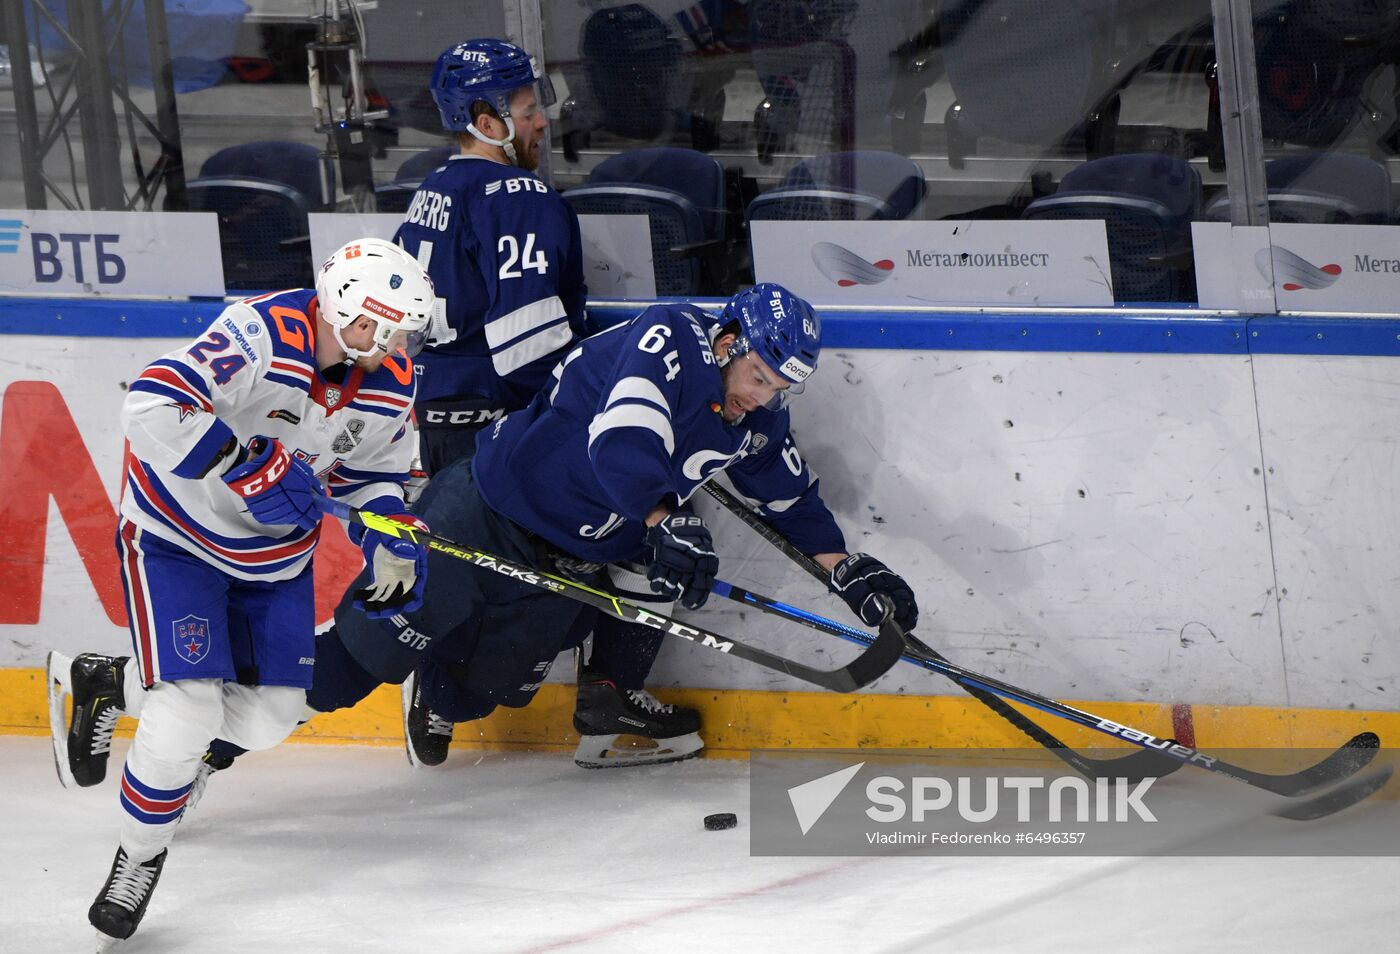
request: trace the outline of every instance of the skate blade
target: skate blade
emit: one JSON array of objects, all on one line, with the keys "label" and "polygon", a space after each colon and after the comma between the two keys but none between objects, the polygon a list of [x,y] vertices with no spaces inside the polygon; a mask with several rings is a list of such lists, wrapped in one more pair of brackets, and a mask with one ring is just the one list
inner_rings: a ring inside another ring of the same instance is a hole
[{"label": "skate blade", "polygon": [[68,708],[65,701],[71,694],[71,674],[72,658],[57,651],[52,651],[48,654],[46,667],[50,731],[56,771],[63,787],[70,789],[79,787],[71,771],[68,755]]},{"label": "skate blade", "polygon": [[122,939],[116,938],[106,934],[100,931],[96,931],[96,954],[105,954],[115,949],[120,944]]},{"label": "skate blade", "polygon": [[695,757],[703,748],[704,744],[697,732],[685,735],[661,739],[629,734],[582,737],[575,753],[575,763],[584,768],[614,768],[675,762]]}]

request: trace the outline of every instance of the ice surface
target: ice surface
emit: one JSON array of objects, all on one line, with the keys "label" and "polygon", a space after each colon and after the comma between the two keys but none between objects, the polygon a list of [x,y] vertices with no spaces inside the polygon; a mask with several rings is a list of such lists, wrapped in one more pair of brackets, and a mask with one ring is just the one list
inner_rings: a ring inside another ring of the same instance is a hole
[{"label": "ice surface", "polygon": [[[377,952],[609,952],[763,954],[837,952],[1167,952],[1391,950],[1400,931],[1400,859],[1024,858],[751,858],[748,853],[747,764],[711,759],[631,770],[583,771],[565,754],[453,752],[441,769],[413,770],[398,749],[291,745],[246,757],[232,770],[214,777],[204,802],[182,823],[145,922],[119,952]],[[0,951],[29,954],[94,950],[85,912],[110,866],[119,822],[115,781],[126,748],[119,739],[104,785],[67,792],[56,781],[47,739],[0,736],[0,793],[5,807],[0,872]],[[737,830],[706,832],[702,817],[720,810],[739,814]]]}]

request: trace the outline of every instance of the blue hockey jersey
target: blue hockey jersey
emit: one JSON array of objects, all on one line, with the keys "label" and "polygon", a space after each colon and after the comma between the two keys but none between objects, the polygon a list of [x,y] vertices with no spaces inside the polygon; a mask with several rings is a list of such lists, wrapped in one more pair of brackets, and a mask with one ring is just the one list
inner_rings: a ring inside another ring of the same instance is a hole
[{"label": "blue hockey jersey", "polygon": [[523,407],[545,382],[551,369],[574,342],[585,334],[585,286],[577,216],[555,191],[530,172],[481,157],[457,155],[427,177],[417,191],[394,239],[426,267],[440,299],[427,346],[417,359],[420,374],[418,400],[480,397],[510,408]]},{"label": "blue hockey jersey", "polygon": [[659,502],[684,503],[707,480],[724,470],[740,493],[761,503],[766,517],[805,553],[844,552],[844,539],[818,493],[818,480],[802,459],[790,435],[788,410],[750,412],[736,424],[726,424],[720,412],[724,399],[722,377],[710,344],[713,319],[692,305],[662,304],[579,344],[555,370],[552,383],[525,408],[510,414],[479,436],[473,468],[482,497],[494,509],[563,550],[590,561],[609,562],[639,558],[644,552],[645,517]]}]

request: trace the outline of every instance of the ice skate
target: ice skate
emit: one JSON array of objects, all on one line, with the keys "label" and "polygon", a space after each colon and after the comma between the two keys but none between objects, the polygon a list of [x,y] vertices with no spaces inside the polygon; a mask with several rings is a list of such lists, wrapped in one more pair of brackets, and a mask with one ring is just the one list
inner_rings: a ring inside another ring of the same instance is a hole
[{"label": "ice skate", "polygon": [[402,684],[402,706],[405,744],[409,763],[415,767],[436,766],[445,762],[454,729],[454,723],[441,719],[421,703],[417,673],[412,673]]},{"label": "ice skate", "polygon": [[662,703],[645,690],[618,690],[613,682],[596,675],[585,673],[580,679],[573,725],[581,737],[575,753],[575,763],[584,768],[623,767],[679,761],[696,756],[705,744],[699,735],[700,719],[696,710]]},{"label": "ice skate", "polygon": [[[49,654],[47,662],[49,717],[57,774],[65,788],[87,787],[104,781],[114,728],[124,709],[123,672],[128,657],[113,657],[92,653],[83,653],[71,658],[55,650]],[[73,698],[71,726],[67,721],[64,696]]]},{"label": "ice skate", "polygon": [[112,949],[118,942],[130,938],[141,922],[167,856],[167,850],[163,850],[152,859],[139,864],[131,862],[123,849],[119,847],[107,880],[89,910],[89,921],[97,931],[97,948],[98,954]]}]

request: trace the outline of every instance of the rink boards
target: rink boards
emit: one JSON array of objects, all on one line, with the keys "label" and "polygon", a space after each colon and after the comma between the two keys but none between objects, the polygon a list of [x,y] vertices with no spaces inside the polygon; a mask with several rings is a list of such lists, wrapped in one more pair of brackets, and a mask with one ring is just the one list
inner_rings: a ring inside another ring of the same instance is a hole
[{"label": "rink boards", "polygon": [[[958,662],[1055,697],[1132,704],[1142,719],[1169,720],[1173,702],[1193,704],[1198,726],[1218,707],[1231,707],[1231,725],[1283,726],[1297,708],[1395,713],[1400,685],[1394,468],[1400,381],[1400,321],[1138,314],[828,313],[822,368],[793,409],[795,433],[854,549],[871,551],[911,580],[921,600],[920,636]],[[12,579],[0,600],[0,666],[7,667],[0,724],[29,725],[25,690],[48,648],[121,650],[127,643],[112,537],[123,446],[116,417],[125,386],[149,360],[200,332],[220,306],[49,301],[0,305],[7,360],[0,368],[0,542]],[[667,648],[653,676],[655,685],[725,692],[725,723],[773,724],[801,684],[727,657],[683,645]],[[827,731],[883,745],[907,736],[920,705],[951,731],[966,710],[950,683],[902,665],[871,687],[845,729]],[[707,502],[727,579],[847,622],[848,612],[745,528]],[[701,611],[706,625],[799,658],[842,662],[852,650],[819,634],[712,605]],[[322,620],[353,571],[359,554],[333,529],[318,563]],[[546,697],[488,741],[533,743],[539,734],[527,723],[552,705]],[[817,704],[838,712],[853,700],[821,695]],[[636,307],[603,305],[594,312],[621,319]]]}]

